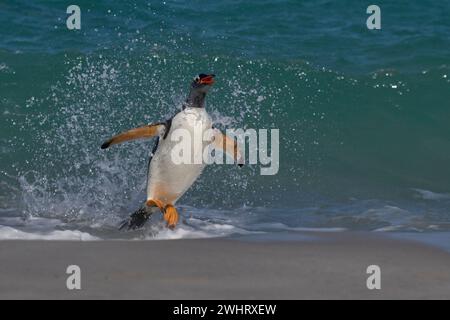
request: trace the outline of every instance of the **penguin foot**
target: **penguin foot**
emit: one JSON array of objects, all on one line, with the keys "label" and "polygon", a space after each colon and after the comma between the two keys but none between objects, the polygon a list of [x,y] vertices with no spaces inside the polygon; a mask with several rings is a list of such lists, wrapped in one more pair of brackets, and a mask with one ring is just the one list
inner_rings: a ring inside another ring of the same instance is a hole
[{"label": "penguin foot", "polygon": [[174,206],[169,204],[169,205],[166,206],[164,212],[164,219],[167,223],[166,225],[168,228],[173,230],[178,222],[179,218],[179,215],[175,207]]},{"label": "penguin foot", "polygon": [[163,204],[160,200],[154,199],[150,199],[146,201],[146,206],[151,207],[157,207],[162,211],[160,212],[164,212],[164,208]]},{"label": "penguin foot", "polygon": [[141,208],[132,214],[131,214],[129,218],[123,221],[122,222],[119,227],[119,230],[127,229],[128,230],[134,230],[140,228],[145,224],[152,214],[152,211],[151,211],[144,207],[141,207]]}]

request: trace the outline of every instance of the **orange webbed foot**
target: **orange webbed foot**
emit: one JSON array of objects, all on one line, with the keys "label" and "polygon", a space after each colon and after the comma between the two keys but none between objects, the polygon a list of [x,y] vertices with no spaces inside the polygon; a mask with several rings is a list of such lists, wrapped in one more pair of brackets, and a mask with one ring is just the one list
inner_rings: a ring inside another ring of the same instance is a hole
[{"label": "orange webbed foot", "polygon": [[167,227],[173,230],[178,222],[179,218],[179,215],[176,209],[173,205],[167,205],[165,208],[164,215],[164,219],[167,223]]},{"label": "orange webbed foot", "polygon": [[146,205],[149,207],[157,207],[163,212],[164,212],[164,208],[163,204],[160,200],[154,199],[149,199],[151,200],[147,200]]}]

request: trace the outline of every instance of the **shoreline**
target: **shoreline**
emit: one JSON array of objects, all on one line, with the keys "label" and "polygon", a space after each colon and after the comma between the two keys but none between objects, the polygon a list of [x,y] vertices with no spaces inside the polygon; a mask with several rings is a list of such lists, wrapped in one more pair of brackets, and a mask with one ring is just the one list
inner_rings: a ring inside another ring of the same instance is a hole
[{"label": "shoreline", "polygon": [[[272,242],[262,240],[229,238],[147,241],[40,241],[12,240],[0,241],[0,299],[423,299],[450,299],[450,255],[443,250],[414,242],[375,235],[349,232],[329,233],[307,232],[303,240]],[[67,276],[66,271],[68,265],[78,265],[81,270],[81,290],[67,290],[66,285]],[[381,269],[381,290],[367,290],[367,266],[377,264]]]}]

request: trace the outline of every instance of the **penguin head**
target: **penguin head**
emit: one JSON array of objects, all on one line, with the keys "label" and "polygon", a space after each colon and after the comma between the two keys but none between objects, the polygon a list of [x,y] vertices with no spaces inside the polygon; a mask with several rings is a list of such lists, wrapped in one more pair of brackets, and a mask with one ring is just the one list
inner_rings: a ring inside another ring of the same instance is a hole
[{"label": "penguin head", "polygon": [[213,74],[202,74],[204,73],[197,75],[193,80],[191,84],[191,88],[198,90],[198,91],[207,92],[214,82],[214,79],[215,75]]}]

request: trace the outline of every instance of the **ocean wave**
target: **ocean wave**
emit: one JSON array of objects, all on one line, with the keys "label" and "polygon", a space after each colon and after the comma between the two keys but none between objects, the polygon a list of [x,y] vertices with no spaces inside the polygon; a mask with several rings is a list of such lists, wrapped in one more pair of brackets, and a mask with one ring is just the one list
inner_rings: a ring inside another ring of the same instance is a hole
[{"label": "ocean wave", "polygon": [[436,201],[443,200],[450,200],[450,193],[438,193],[427,190],[419,189],[411,189],[415,191],[420,198],[427,200],[432,200]]},{"label": "ocean wave", "polygon": [[[0,15],[11,26],[0,31],[0,102],[2,109],[0,121],[0,216],[53,219],[60,222],[46,230],[30,230],[11,221],[3,225],[28,234],[67,230],[82,230],[100,238],[161,238],[227,236],[249,232],[288,232],[308,228],[359,230],[384,230],[404,228],[447,230],[450,219],[447,194],[427,190],[449,190],[450,173],[448,166],[450,155],[449,129],[450,69],[446,32],[435,32],[433,28],[446,28],[441,20],[448,3],[428,7],[426,3],[408,5],[401,10],[390,10],[400,16],[395,26],[369,37],[361,22],[366,8],[350,22],[348,12],[360,12],[357,7],[333,3],[335,15],[322,16],[330,4],[322,2],[315,5],[289,1],[290,11],[273,10],[280,2],[256,6],[254,11],[244,0],[229,8],[218,2],[201,6],[208,14],[202,16],[202,24],[207,30],[199,32],[196,6],[189,4],[151,4],[150,9],[122,1],[107,6],[103,3],[91,3],[91,13],[99,22],[99,28],[83,28],[80,33],[63,31],[65,11],[44,3],[30,9],[39,13],[49,12],[37,24],[34,16],[23,17],[15,1],[8,3]],[[118,223],[139,207],[145,199],[146,168],[153,141],[132,142],[103,151],[99,148],[104,139],[120,131],[146,123],[165,120],[179,110],[192,76],[201,72],[215,72],[218,80],[207,100],[207,108],[219,128],[280,128],[280,171],[276,176],[260,177],[258,165],[248,165],[239,170],[231,166],[210,166],[179,203],[186,221],[174,232],[156,228],[154,233],[149,229],[125,235],[113,231]],[[421,29],[423,40],[406,32],[418,24],[409,17],[417,11],[428,24]],[[216,14],[225,8],[236,18],[224,23]],[[299,33],[297,23],[303,23],[305,32]]]},{"label": "ocean wave", "polygon": [[10,227],[4,226],[0,226],[0,240],[72,240],[89,241],[98,240],[98,238],[91,235],[87,233],[76,230],[56,230],[45,232],[26,232]]}]

